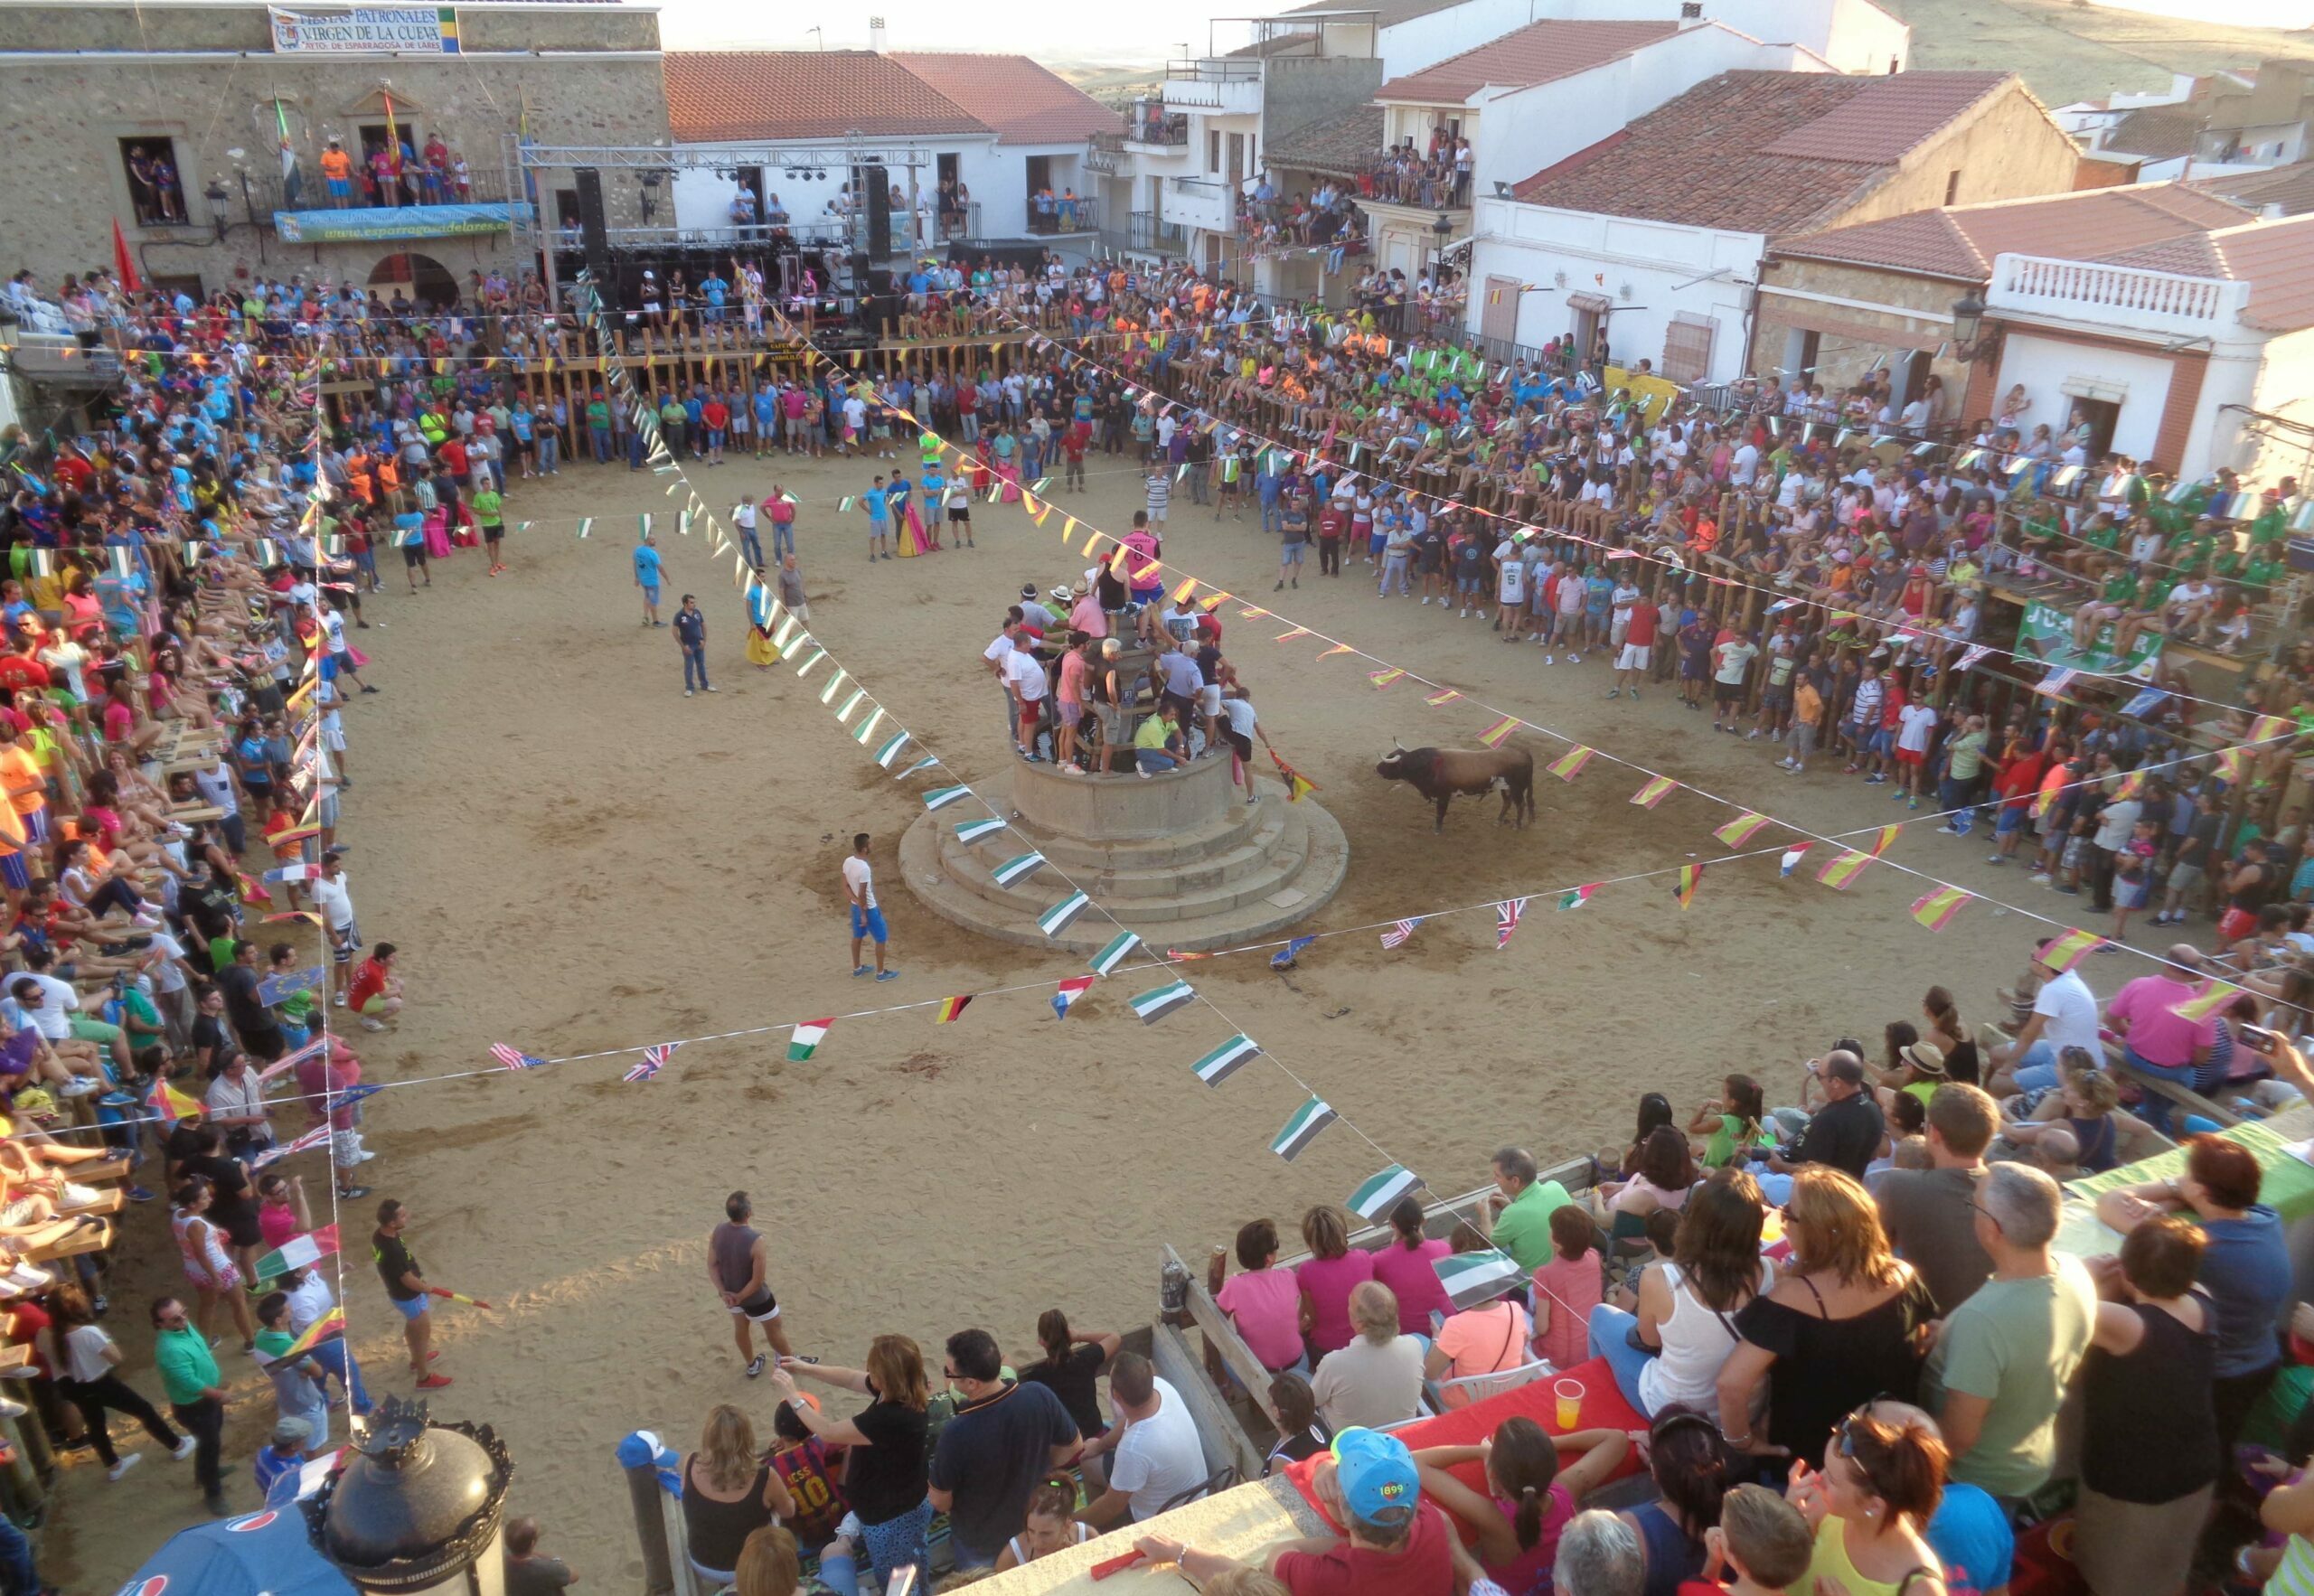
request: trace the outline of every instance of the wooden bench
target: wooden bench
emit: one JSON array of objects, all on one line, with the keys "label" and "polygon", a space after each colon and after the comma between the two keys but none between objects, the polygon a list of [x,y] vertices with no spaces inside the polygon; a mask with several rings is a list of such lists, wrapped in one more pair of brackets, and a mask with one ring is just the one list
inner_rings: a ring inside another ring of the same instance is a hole
[{"label": "wooden bench", "polygon": [[100,1219],[97,1225],[79,1227],[70,1235],[55,1243],[29,1250],[24,1255],[28,1262],[42,1263],[108,1250],[116,1238],[115,1228],[110,1223]]}]

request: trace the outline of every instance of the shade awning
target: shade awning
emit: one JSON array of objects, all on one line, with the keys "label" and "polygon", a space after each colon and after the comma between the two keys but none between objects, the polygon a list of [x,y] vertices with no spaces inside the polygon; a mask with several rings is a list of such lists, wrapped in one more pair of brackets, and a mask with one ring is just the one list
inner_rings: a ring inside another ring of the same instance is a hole
[{"label": "shade awning", "polygon": [[1612,302],[1608,296],[1603,294],[1585,292],[1575,292],[1567,295],[1566,303],[1576,310],[1595,314],[1604,313],[1612,308]]}]

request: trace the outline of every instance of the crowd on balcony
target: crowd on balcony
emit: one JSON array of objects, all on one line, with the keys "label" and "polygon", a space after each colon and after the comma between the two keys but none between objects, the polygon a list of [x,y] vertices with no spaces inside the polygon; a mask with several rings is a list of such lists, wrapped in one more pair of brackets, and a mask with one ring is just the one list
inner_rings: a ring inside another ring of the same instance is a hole
[{"label": "crowd on balcony", "polygon": [[1425,143],[1418,143],[1412,135],[1381,152],[1359,180],[1360,197],[1435,211],[1469,206],[1474,159],[1470,140],[1440,127],[1434,127]]},{"label": "crowd on balcony", "polygon": [[406,206],[468,202],[474,189],[466,160],[434,132],[414,149],[409,134],[397,132],[383,140],[364,140],[359,157],[347,150],[342,138],[328,138],[318,162],[328,205],[333,208]]}]

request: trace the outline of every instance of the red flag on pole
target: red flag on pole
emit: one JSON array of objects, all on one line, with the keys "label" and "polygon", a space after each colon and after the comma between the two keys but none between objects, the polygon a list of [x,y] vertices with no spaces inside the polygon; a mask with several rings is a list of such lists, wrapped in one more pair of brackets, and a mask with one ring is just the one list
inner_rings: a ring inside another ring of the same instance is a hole
[{"label": "red flag on pole", "polygon": [[124,290],[131,293],[141,292],[143,286],[121,225],[116,217],[112,222],[113,247],[117,274]]}]

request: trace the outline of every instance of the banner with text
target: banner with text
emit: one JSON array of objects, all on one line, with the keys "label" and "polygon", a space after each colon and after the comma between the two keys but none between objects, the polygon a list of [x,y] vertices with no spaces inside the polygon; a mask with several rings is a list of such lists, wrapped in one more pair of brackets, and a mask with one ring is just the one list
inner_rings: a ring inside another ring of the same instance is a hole
[{"label": "banner with text", "polygon": [[375,6],[357,5],[328,7],[268,6],[275,52],[306,53],[458,53],[460,49],[456,14],[454,7],[428,5]]}]

